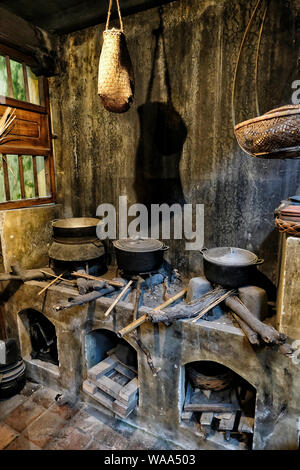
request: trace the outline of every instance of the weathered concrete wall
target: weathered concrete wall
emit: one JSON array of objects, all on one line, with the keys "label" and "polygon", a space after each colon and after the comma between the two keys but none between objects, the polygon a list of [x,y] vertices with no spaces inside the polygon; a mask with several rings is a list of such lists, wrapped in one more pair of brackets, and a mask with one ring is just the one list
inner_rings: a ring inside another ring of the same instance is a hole
[{"label": "weathered concrete wall", "polygon": [[284,235],[282,254],[281,272],[280,273],[277,306],[277,322],[278,330],[285,334],[297,339],[300,338],[300,285],[299,281],[300,269],[300,239],[298,238]]},{"label": "weathered concrete wall", "polygon": [[17,265],[21,268],[26,269],[36,268],[48,265],[49,258],[48,251],[51,243],[52,233],[51,221],[59,217],[60,205],[55,205],[51,204],[38,207],[12,210],[2,211],[0,222],[0,234],[2,258],[2,271],[9,272],[12,265]]},{"label": "weathered concrete wall", "polygon": [[[205,204],[205,243],[207,247],[233,245],[253,250],[266,260],[263,270],[275,281],[277,274],[277,256],[278,234],[274,227],[272,212],[280,200],[299,191],[300,161],[270,161],[251,158],[240,150],[234,137],[231,101],[234,72],[241,40],[257,0],[178,0],[159,9],[156,8],[125,18],[125,29],[136,78],[135,100],[131,110],[123,115],[111,114],[104,109],[97,94],[97,76],[104,24],[61,37],[61,74],[50,80],[50,86],[54,132],[59,136],[55,143],[58,199],[64,206],[64,216],[94,216],[98,204],[106,202],[117,205],[119,195],[127,195],[129,204],[137,201],[141,203],[184,202]],[[264,27],[259,55],[258,80],[258,99],[261,113],[291,101],[293,80],[299,79],[298,51],[299,47],[298,0],[271,0]],[[256,116],[254,76],[256,48],[263,12],[260,8],[245,44],[237,77],[237,91],[235,103],[236,122]],[[169,243],[171,248],[167,256],[178,268],[191,273],[200,273],[201,255],[197,252],[184,252],[184,243],[176,240]],[[158,41],[156,32],[162,22],[163,29]]]}]

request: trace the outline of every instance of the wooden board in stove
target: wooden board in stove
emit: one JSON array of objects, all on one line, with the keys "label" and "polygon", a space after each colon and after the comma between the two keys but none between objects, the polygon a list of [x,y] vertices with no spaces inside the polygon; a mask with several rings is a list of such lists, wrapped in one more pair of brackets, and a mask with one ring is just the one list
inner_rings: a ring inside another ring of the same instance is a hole
[{"label": "wooden board in stove", "polygon": [[119,416],[126,417],[136,408],[138,399],[138,380],[135,372],[118,361],[115,356],[111,355],[88,370],[88,378],[83,384],[83,390],[104,406],[112,411]]},{"label": "wooden board in stove", "polygon": [[181,419],[187,423],[195,421],[199,423],[204,434],[207,436],[210,432],[214,422],[214,429],[220,431],[225,432],[225,438],[230,439],[230,433],[236,429],[241,433],[252,434],[254,426],[254,418],[245,416],[243,412],[240,413],[240,407],[235,390],[219,392],[208,391],[194,388],[188,382],[185,399]]}]

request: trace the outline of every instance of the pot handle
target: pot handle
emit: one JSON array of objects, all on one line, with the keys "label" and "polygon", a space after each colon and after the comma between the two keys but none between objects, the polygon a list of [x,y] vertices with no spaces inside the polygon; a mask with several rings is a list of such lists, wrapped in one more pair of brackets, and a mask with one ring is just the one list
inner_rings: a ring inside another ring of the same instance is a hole
[{"label": "pot handle", "polygon": [[203,255],[205,251],[209,250],[207,249],[209,248],[204,247],[198,251]]},{"label": "pot handle", "polygon": [[163,245],[162,249],[161,247],[162,251],[166,251],[169,250],[169,246],[165,245]]},{"label": "pot handle", "polygon": [[260,265],[264,263],[264,259],[258,259],[255,263],[255,265]]}]

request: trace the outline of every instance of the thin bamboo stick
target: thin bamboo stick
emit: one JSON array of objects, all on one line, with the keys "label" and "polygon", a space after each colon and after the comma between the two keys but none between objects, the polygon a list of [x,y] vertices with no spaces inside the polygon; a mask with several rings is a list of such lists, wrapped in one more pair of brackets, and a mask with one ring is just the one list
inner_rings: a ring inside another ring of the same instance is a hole
[{"label": "thin bamboo stick", "polygon": [[104,315],[105,318],[108,317],[108,316],[117,304],[123,297],[127,290],[129,289],[133,282],[133,280],[130,280],[122,290],[120,293],[114,301],[106,311]]},{"label": "thin bamboo stick", "polygon": [[62,273],[54,279],[46,286],[38,293],[38,296],[42,294],[44,292],[52,285],[60,279],[65,273]]}]

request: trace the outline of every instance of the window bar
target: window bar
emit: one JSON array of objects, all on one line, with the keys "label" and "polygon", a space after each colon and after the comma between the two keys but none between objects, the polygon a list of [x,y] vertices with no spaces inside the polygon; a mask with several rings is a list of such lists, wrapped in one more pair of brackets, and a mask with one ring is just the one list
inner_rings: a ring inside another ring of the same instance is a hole
[{"label": "window bar", "polygon": [[23,63],[22,62],[23,73],[25,89],[26,99],[27,102],[30,102],[30,97],[29,90],[28,79],[26,65]]},{"label": "window bar", "polygon": [[38,79],[39,91],[40,105],[42,106],[46,106],[45,99],[45,81],[44,77],[39,77]]},{"label": "window bar", "polygon": [[22,155],[18,155],[19,172],[20,180],[21,195],[22,199],[25,199],[25,187],[24,180],[23,163],[23,159]]},{"label": "window bar", "polygon": [[12,77],[11,73],[10,60],[9,56],[6,55],[5,57],[6,63],[7,74],[8,84],[8,89],[9,97],[12,98],[13,98],[13,92]]},{"label": "window bar", "polygon": [[34,183],[35,193],[35,197],[39,197],[38,180],[37,171],[36,156],[32,156],[33,165]]},{"label": "window bar", "polygon": [[9,183],[8,170],[7,163],[7,159],[6,155],[2,155],[3,168],[4,182],[6,198],[7,202],[11,200]]},{"label": "window bar", "polygon": [[45,173],[46,187],[47,195],[50,195],[51,193],[50,173],[50,162],[49,157],[44,157],[44,163]]}]

